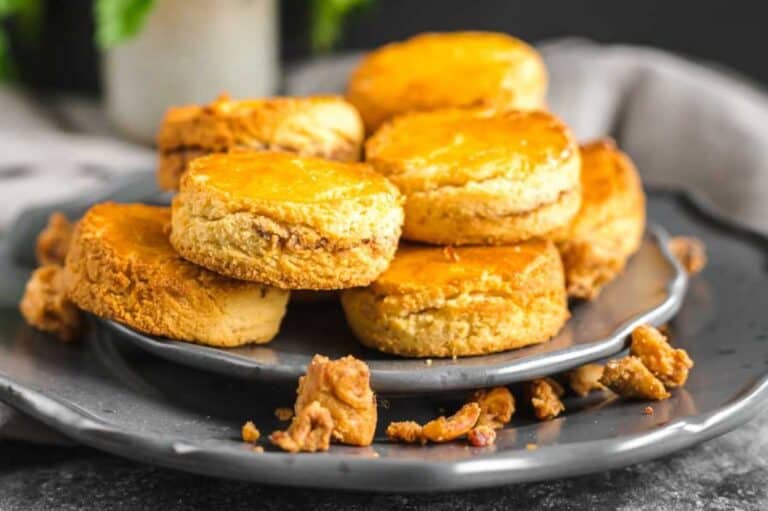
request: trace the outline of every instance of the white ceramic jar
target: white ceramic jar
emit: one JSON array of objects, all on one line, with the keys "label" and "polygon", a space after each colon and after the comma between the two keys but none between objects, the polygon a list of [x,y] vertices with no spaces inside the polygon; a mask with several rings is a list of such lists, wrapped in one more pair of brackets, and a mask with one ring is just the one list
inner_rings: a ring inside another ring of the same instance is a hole
[{"label": "white ceramic jar", "polygon": [[152,144],[164,111],[171,105],[208,102],[224,91],[235,97],[255,97],[273,94],[277,88],[279,76],[278,0],[158,0],[138,36],[105,52],[102,69],[106,107],[110,118],[119,132],[136,141]]}]

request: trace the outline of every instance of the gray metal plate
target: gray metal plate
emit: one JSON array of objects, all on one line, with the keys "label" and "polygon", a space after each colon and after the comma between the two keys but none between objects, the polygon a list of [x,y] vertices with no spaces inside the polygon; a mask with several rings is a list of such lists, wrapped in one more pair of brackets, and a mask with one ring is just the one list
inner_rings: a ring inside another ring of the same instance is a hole
[{"label": "gray metal plate", "polygon": [[[649,201],[649,216],[672,232],[700,236],[708,246],[710,262],[704,273],[692,280],[684,305],[672,323],[674,343],[688,350],[696,364],[686,386],[673,392],[672,399],[654,404],[654,415],[642,414],[647,403],[626,402],[596,393],[584,399],[568,397],[566,414],[550,422],[535,423],[523,406],[492,449],[475,449],[456,443],[415,448],[386,442],[382,433],[389,420],[430,418],[442,408],[453,410],[464,397],[460,392],[423,398],[395,398],[382,403],[376,442],[370,449],[333,446],[329,453],[291,455],[270,450],[258,455],[238,440],[240,424],[250,418],[266,433],[279,426],[273,408],[292,404],[294,388],[217,375],[160,360],[101,329],[82,345],[61,345],[25,326],[14,309],[20,275],[6,259],[0,260],[0,290],[0,399],[80,442],[130,458],[209,475],[288,485],[386,491],[427,491],[469,488],[565,477],[614,468],[658,457],[718,435],[748,420],[768,404],[768,278],[765,255],[768,243],[764,238],[699,211],[697,206],[670,193],[653,193]],[[532,442],[538,449],[526,449]]]},{"label": "gray metal plate", "polygon": [[267,381],[294,381],[302,374],[314,354],[320,353],[334,358],[350,354],[367,362],[371,370],[373,387],[377,392],[396,393],[417,393],[464,389],[513,383],[566,370],[619,352],[624,349],[628,332],[641,323],[662,324],[673,316],[682,303],[688,278],[666,249],[667,235],[661,227],[651,226],[642,246],[621,276],[606,287],[596,301],[572,304],[572,317],[561,332],[553,339],[542,344],[492,355],[431,360],[402,358],[367,349],[357,342],[347,326],[339,302],[298,304],[291,306],[277,337],[268,344],[222,349],[169,340],[143,334],[118,323],[95,318],[100,325],[151,353],[171,361],[231,376]]}]

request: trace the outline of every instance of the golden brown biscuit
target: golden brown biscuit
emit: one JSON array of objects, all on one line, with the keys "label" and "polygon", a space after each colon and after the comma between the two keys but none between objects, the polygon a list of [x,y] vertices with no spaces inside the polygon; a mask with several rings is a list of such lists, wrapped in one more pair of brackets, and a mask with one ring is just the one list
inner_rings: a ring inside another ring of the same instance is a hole
[{"label": "golden brown biscuit", "polygon": [[450,250],[434,247],[402,246],[388,270],[368,287],[342,291],[341,299],[349,325],[360,341],[367,346],[389,353],[412,357],[441,357],[486,354],[543,342],[557,333],[569,316],[565,291],[562,264],[555,246],[549,241],[529,241],[517,245],[498,247],[469,247]]},{"label": "golden brown biscuit", "polygon": [[104,203],[92,207],[78,224],[66,260],[66,273],[69,296],[79,307],[102,317],[118,321],[143,332],[176,339],[223,347],[268,342],[276,334],[285,311],[288,293],[265,285],[238,281],[221,276],[186,261],[173,250],[167,238],[167,229],[170,222],[170,208],[131,204]]},{"label": "golden brown biscuit", "polygon": [[168,190],[178,189],[180,177],[193,159],[213,153],[272,150],[289,152],[343,161],[355,161],[359,159],[363,136],[363,126],[359,114],[353,106],[337,96],[283,97],[235,101],[223,96],[208,105],[200,106],[195,105],[170,108],[164,118],[157,138],[159,161],[157,176],[159,187]]},{"label": "golden brown biscuit", "polygon": [[400,194],[392,184],[363,164],[342,163],[278,152],[261,152],[209,156],[194,161],[182,179],[180,192],[173,201],[171,242],[178,252],[187,259],[226,276],[265,283],[288,289],[338,289],[370,283],[386,268],[395,253],[403,219]]},{"label": "golden brown biscuit", "polygon": [[604,285],[616,277],[623,269],[627,260],[640,246],[645,226],[645,197],[638,173],[629,157],[618,149],[613,141],[604,139],[581,146],[582,164],[582,204],[579,212],[569,226],[551,234],[561,252],[565,267],[568,292],[570,296],[588,299],[596,297]]},{"label": "golden brown biscuit", "polygon": [[403,238],[437,244],[508,244],[543,235],[568,224],[578,210],[581,198],[579,177],[581,163],[577,145],[569,130],[560,120],[546,112],[514,112],[498,115],[478,111],[443,110],[427,113],[409,114],[396,119],[379,130],[366,144],[366,158],[376,169],[395,183],[406,197]]},{"label": "golden brown biscuit", "polygon": [[371,132],[396,115],[413,111],[429,111],[444,108],[488,108],[500,111],[515,109],[535,109],[544,107],[547,84],[547,74],[542,59],[534,49],[520,40],[504,34],[485,32],[424,33],[405,41],[388,44],[366,55],[353,74],[348,85],[347,99],[360,110],[367,130]]}]

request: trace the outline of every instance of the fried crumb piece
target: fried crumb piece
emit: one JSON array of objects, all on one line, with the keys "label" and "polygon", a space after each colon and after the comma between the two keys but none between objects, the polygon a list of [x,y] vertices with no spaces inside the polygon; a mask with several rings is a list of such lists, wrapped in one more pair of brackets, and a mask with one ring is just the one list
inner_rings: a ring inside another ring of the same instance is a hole
[{"label": "fried crumb piece", "polygon": [[286,431],[274,431],[269,438],[273,444],[288,452],[308,452],[327,451],[330,446],[330,439],[335,425],[330,411],[317,401],[313,402],[302,408],[293,419],[291,424]]},{"label": "fried crumb piece", "polygon": [[443,247],[443,254],[446,259],[451,261],[456,262],[460,261],[460,257],[453,246],[448,245],[448,246]]},{"label": "fried crumb piece", "polygon": [[614,392],[625,398],[660,400],[666,399],[670,396],[663,384],[642,362],[640,358],[631,355],[620,359],[609,361],[606,365],[600,382]]},{"label": "fried crumb piece", "polygon": [[426,439],[422,434],[422,426],[416,422],[412,421],[403,421],[401,422],[393,422],[389,424],[386,430],[386,435],[390,440],[405,443],[426,443]]},{"label": "fried crumb piece", "polygon": [[57,211],[50,215],[47,225],[38,235],[36,245],[36,258],[40,266],[51,264],[63,265],[67,254],[74,229],[74,223],[70,222],[63,213]]},{"label": "fried crumb piece", "polygon": [[644,414],[647,415],[653,415],[654,413],[654,409],[650,406],[646,406],[643,411]]},{"label": "fried crumb piece", "polygon": [[669,241],[668,248],[681,264],[689,275],[693,275],[702,271],[707,263],[706,248],[703,242],[699,238],[687,236],[676,236]]},{"label": "fried crumb piece", "polygon": [[477,425],[467,433],[467,440],[470,445],[474,447],[487,447],[493,445],[495,442],[496,436],[496,432],[493,427],[486,425]]},{"label": "fried crumb piece", "polygon": [[494,429],[500,429],[509,423],[515,411],[515,399],[507,387],[496,387],[491,389],[484,389],[476,391],[471,398],[469,402],[476,402],[480,407],[481,413],[477,423],[478,426],[488,426]]},{"label": "fried crumb piece", "polygon": [[527,392],[536,417],[540,420],[550,420],[556,417],[566,409],[560,398],[564,393],[563,387],[557,382],[550,378],[541,378],[529,382],[527,388]]},{"label": "fried crumb piece", "polygon": [[424,438],[430,441],[438,443],[451,441],[467,434],[476,424],[480,416],[481,412],[480,406],[476,402],[466,403],[459,411],[447,418],[442,416],[429,422],[422,427],[422,434]]},{"label": "fried crumb piece", "polygon": [[285,407],[282,407],[275,409],[274,413],[278,420],[283,421],[288,421],[293,417],[294,413],[292,409]]},{"label": "fried crumb piece", "polygon": [[538,449],[538,445],[534,443],[529,443],[525,446],[527,450],[534,450]]},{"label": "fried crumb piece", "polygon": [[254,445],[252,448],[252,451],[259,454],[264,452],[264,450],[263,446],[258,445]]},{"label": "fried crumb piece", "polygon": [[242,427],[241,432],[242,440],[247,443],[255,443],[259,440],[260,436],[260,431],[256,427],[252,421],[247,421]]},{"label": "fried crumb piece", "polygon": [[297,416],[306,406],[316,401],[330,412],[333,419],[334,426],[332,434],[334,440],[344,444],[360,446],[367,446],[372,444],[377,422],[377,412],[376,397],[370,386],[370,371],[365,363],[351,356],[347,356],[333,361],[321,355],[315,355],[307,369],[306,375],[300,378],[294,411]]},{"label": "fried crumb piece", "polygon": [[669,344],[666,337],[657,329],[649,325],[643,325],[634,329],[631,336],[632,340],[630,351],[631,355],[638,357],[642,362],[668,389],[682,385],[687,381],[689,370],[694,364],[685,350],[672,348]]},{"label": "fried crumb piece", "polygon": [[568,373],[569,385],[575,394],[582,397],[587,395],[594,390],[602,390],[605,388],[599,381],[603,373],[603,366],[599,364],[590,363],[577,368]]},{"label": "fried crumb piece", "polygon": [[55,334],[58,339],[67,342],[77,339],[82,330],[82,317],[78,308],[66,297],[66,287],[64,270],[61,266],[51,264],[39,268],[33,272],[26,286],[25,292],[19,305],[22,314],[28,324],[43,331]]}]

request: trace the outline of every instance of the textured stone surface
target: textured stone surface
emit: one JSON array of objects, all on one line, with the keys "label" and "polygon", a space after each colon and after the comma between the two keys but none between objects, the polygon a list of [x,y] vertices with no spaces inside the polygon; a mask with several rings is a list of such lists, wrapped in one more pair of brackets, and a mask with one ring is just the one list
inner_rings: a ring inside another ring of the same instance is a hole
[{"label": "textured stone surface", "polygon": [[426,508],[441,510],[498,509],[566,510],[570,509],[671,510],[679,511],[699,509],[734,510],[768,510],[768,413],[734,432],[686,451],[652,462],[600,474],[552,482],[511,486],[470,492],[415,495],[348,493],[261,486],[249,483],[212,479],[134,463],[84,448],[54,448],[7,442],[0,443],[0,510],[11,511],[102,509],[119,510],[160,509],[164,511],[222,509],[229,511],[261,509],[286,511],[310,507],[316,510],[351,509],[369,511],[391,509],[404,510]]}]

